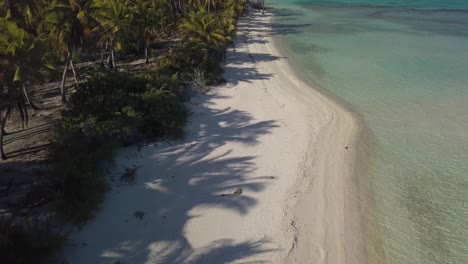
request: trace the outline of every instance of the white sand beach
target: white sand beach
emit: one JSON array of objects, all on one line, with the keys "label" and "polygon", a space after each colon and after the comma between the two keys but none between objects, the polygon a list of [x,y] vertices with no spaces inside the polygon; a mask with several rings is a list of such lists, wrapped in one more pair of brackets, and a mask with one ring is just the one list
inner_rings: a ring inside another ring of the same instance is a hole
[{"label": "white sand beach", "polygon": [[[297,79],[286,58],[281,55],[271,39],[276,30],[271,23],[272,14],[254,13],[240,22],[236,52],[229,51],[225,69],[226,83],[192,99],[190,105],[193,112],[185,141],[153,144],[141,148],[141,153],[135,147],[122,150],[118,155],[113,173],[115,182],[95,220],[71,236],[73,245],[66,249],[65,256],[70,264],[93,263],[366,263],[365,245],[361,220],[357,179],[354,173],[355,154],[359,128],[353,116],[333,101]],[[126,167],[138,166],[134,184],[123,184],[119,179]]]}]

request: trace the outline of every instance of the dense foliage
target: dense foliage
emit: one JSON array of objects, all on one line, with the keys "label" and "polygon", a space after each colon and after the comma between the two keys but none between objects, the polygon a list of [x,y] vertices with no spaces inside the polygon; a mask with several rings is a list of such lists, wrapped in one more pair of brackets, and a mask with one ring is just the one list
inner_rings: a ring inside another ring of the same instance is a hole
[{"label": "dense foliage", "polygon": [[46,224],[40,224],[32,222],[21,223],[15,222],[11,217],[0,217],[0,245],[1,259],[2,263],[16,264],[29,263],[52,263],[51,258],[55,252],[61,248],[66,239],[63,235],[52,229]]},{"label": "dense foliage", "polygon": [[161,74],[147,74],[139,76],[134,76],[130,74],[105,70],[96,72],[85,82],[78,85],[75,93],[71,96],[67,110],[63,112],[63,119],[58,139],[54,147],[55,181],[58,187],[59,211],[70,220],[77,221],[89,218],[101,198],[100,194],[106,189],[105,180],[98,169],[98,163],[108,156],[113,147],[121,145],[136,143],[144,139],[171,138],[182,136],[184,127],[187,120],[188,112],[184,104],[179,99],[180,84],[176,75],[168,76]]},{"label": "dense foliage", "polygon": [[159,75],[134,76],[124,73],[104,71],[95,73],[88,81],[78,85],[76,91],[71,97],[68,110],[64,112],[63,127],[73,132],[96,138],[111,138],[122,142],[129,143],[149,137],[156,137],[177,134],[183,128],[186,118],[186,111],[177,96],[179,92],[180,85],[176,75],[171,76]]}]

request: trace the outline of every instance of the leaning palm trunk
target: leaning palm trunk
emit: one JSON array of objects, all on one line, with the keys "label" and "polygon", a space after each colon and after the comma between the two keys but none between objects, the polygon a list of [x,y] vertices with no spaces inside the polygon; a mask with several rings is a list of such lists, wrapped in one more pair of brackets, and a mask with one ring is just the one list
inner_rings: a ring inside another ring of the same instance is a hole
[{"label": "leaning palm trunk", "polygon": [[110,41],[110,61],[109,65],[112,70],[115,66],[114,49],[113,40],[112,38]]},{"label": "leaning palm trunk", "polygon": [[110,55],[111,59],[111,67],[112,69],[115,68],[115,62],[114,51],[115,50],[111,49],[111,57]]},{"label": "leaning palm trunk", "polygon": [[106,61],[109,68],[111,68],[112,64],[111,66],[111,55],[109,51],[107,58],[107,61]]},{"label": "leaning palm trunk", "polygon": [[74,65],[71,57],[70,60],[70,67],[72,71],[74,78],[76,84],[78,84],[77,77],[74,67]]},{"label": "leaning palm trunk", "polygon": [[104,51],[102,42],[101,41],[100,46],[101,62],[101,66],[104,67]]},{"label": "leaning palm trunk", "polygon": [[29,93],[26,88],[24,84],[22,86],[23,93],[26,100],[27,104],[29,104],[33,110],[38,110],[38,108],[30,99]]},{"label": "leaning palm trunk", "polygon": [[20,96],[17,102],[18,111],[19,111],[22,123],[22,127],[23,129],[28,126],[29,120],[29,116],[26,105],[25,106],[24,98],[21,96]]},{"label": "leaning palm trunk", "polygon": [[149,63],[149,50],[148,43],[145,43],[145,59],[146,63]]},{"label": "leaning palm trunk", "polygon": [[65,87],[66,77],[68,70],[70,66],[70,55],[68,55],[66,59],[66,65],[65,65],[62,77],[61,90],[61,92],[62,102],[66,102],[66,92]]},{"label": "leaning palm trunk", "polygon": [[4,152],[3,145],[3,138],[5,134],[5,127],[8,114],[8,110],[6,107],[4,110],[0,112],[0,155],[2,160],[8,159]]},{"label": "leaning palm trunk", "polygon": [[149,63],[148,46],[148,45],[145,44],[145,59],[146,63]]},{"label": "leaning palm trunk", "polygon": [[74,68],[72,59],[72,55],[69,49],[67,49],[66,65],[65,66],[62,77],[61,90],[62,102],[66,102],[66,91],[65,87],[66,85],[66,76],[70,68],[70,66],[74,77],[75,83],[78,84],[76,73]]}]

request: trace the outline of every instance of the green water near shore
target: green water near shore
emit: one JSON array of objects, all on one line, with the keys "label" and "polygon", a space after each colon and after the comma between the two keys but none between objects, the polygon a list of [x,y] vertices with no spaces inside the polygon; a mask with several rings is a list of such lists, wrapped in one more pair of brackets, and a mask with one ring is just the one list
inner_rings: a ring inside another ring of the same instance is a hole
[{"label": "green water near shore", "polygon": [[283,30],[278,30],[276,36],[280,47],[298,69],[298,75],[308,81],[318,85],[349,106],[359,115],[366,127],[359,159],[362,169],[358,172],[362,189],[362,206],[367,229],[368,254],[372,263],[468,263],[468,21],[467,4],[458,0],[446,1],[379,1],[371,2],[362,0],[358,5],[347,1],[286,1],[276,0],[269,3],[275,9],[274,26]]}]

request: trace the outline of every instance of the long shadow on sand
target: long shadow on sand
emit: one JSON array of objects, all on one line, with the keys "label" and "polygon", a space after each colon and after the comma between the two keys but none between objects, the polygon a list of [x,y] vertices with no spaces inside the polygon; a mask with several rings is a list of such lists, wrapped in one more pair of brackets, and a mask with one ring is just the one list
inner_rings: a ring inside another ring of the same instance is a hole
[{"label": "long shadow on sand", "polygon": [[[249,113],[229,108],[218,110],[210,108],[210,101],[219,98],[214,91],[209,95],[199,96],[194,103],[199,103],[205,106],[196,108],[190,126],[190,136],[185,140],[190,143],[163,143],[158,146],[147,146],[138,151],[134,148],[125,150],[119,157],[120,163],[117,171],[112,199],[103,204],[103,210],[97,217],[98,221],[87,226],[75,240],[76,244],[87,244],[85,261],[92,261],[97,257],[107,263],[121,262],[130,263],[223,263],[274,250],[267,239],[238,243],[228,240],[215,241],[209,247],[195,250],[188,239],[185,229],[190,219],[192,224],[196,223],[197,209],[204,208],[221,208],[239,216],[246,215],[258,202],[252,197],[254,193],[262,191],[270,182],[274,181],[275,175],[251,176],[257,169],[254,162],[255,156],[244,153],[235,153],[226,145],[237,144],[252,146],[257,144],[260,137],[269,133],[277,126],[274,120],[254,121]],[[117,177],[125,167],[142,166],[138,171],[135,184],[129,187],[119,182]],[[231,194],[241,187],[243,191],[241,195],[231,196],[222,196],[222,194]],[[217,215],[213,213],[213,223],[228,221],[230,219],[217,219]],[[90,240],[90,237],[104,237],[105,243],[97,242],[101,239]],[[136,212],[144,212],[142,219],[132,216]],[[214,226],[206,230],[196,230],[192,232],[210,232]]]}]

